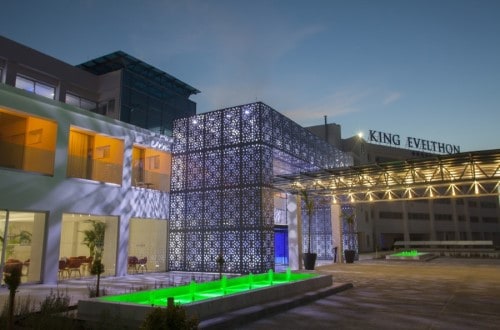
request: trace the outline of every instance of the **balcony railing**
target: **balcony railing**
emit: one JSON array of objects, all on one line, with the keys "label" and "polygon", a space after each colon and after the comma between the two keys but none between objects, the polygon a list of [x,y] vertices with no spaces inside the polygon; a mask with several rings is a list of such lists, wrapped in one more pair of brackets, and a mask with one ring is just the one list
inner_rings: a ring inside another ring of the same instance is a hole
[{"label": "balcony railing", "polygon": [[133,167],[132,172],[132,185],[136,187],[143,188],[158,190],[166,192],[170,190],[170,175],[166,174],[161,174],[161,173],[144,170],[139,167]]},{"label": "balcony railing", "polygon": [[9,168],[32,172],[35,172],[43,174],[52,175],[54,170],[54,166],[55,152],[48,150],[30,147],[25,145],[9,143],[4,141],[0,141],[0,167]]},{"label": "balcony railing", "polygon": [[95,159],[89,159],[84,157],[69,155],[68,160],[67,175],[68,177],[79,178],[104,182],[113,183],[121,185],[122,181],[122,172],[123,170],[122,165]]}]

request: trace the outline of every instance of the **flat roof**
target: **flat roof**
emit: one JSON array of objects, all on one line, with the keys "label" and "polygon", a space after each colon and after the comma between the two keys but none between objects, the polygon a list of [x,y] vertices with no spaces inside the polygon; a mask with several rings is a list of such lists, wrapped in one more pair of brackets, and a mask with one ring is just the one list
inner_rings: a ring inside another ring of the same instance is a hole
[{"label": "flat roof", "polygon": [[76,66],[78,67],[95,74],[100,75],[104,74],[125,68],[129,69],[163,85],[167,83],[172,83],[178,87],[183,89],[190,94],[196,94],[201,92],[195,88],[172,76],[167,73],[152,66],[122,51],[117,51],[106,55],[102,56],[78,65]]}]

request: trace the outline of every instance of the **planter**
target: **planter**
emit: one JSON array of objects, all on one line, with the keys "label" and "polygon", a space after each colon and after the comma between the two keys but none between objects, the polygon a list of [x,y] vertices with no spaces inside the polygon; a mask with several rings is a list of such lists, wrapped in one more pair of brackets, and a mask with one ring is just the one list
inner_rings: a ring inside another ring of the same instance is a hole
[{"label": "planter", "polygon": [[304,253],[303,258],[304,264],[304,268],[307,270],[314,270],[315,266],[315,262],[317,257],[317,254],[315,253]]},{"label": "planter", "polygon": [[344,253],[346,263],[353,263],[355,259],[356,251],[354,250],[345,250]]}]

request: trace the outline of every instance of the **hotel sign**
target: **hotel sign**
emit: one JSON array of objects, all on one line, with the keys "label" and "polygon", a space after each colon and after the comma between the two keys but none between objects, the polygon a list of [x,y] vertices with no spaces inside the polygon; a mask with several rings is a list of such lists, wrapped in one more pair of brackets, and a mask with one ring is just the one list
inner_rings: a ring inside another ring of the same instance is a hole
[{"label": "hotel sign", "polygon": [[[460,153],[460,146],[453,145],[434,141],[411,137],[407,137],[404,140],[404,147],[411,149],[418,150],[426,152],[446,154],[451,154]],[[382,132],[373,130],[369,130],[369,141],[374,143],[385,144],[390,146],[401,147],[402,140],[399,134],[395,134]]]}]

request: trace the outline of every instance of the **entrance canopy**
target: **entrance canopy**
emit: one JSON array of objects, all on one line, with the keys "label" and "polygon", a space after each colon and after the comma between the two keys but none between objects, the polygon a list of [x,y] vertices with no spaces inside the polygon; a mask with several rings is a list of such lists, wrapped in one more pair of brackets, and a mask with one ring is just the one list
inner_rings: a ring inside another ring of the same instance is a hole
[{"label": "entrance canopy", "polygon": [[293,193],[304,189],[313,195],[331,196],[333,203],[365,203],[398,200],[411,200],[440,198],[494,196],[500,195],[500,149],[488,150],[425,158],[349,167],[305,173],[275,176],[274,185],[277,189]]}]

